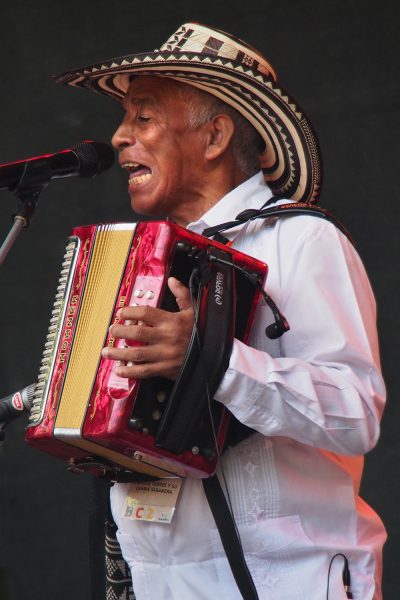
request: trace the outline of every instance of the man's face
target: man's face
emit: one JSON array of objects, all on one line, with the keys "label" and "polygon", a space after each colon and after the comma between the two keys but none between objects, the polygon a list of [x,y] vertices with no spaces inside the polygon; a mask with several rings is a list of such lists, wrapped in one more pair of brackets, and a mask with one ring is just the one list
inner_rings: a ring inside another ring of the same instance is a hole
[{"label": "man's face", "polygon": [[165,78],[139,76],[132,81],[123,102],[125,114],[121,124],[113,136],[112,143],[119,150],[121,166],[129,171],[129,180],[128,187],[133,210],[140,214],[169,216],[184,226],[199,215],[199,208],[205,185],[204,135],[203,128],[189,129],[188,108],[184,101],[179,95],[179,83]]}]

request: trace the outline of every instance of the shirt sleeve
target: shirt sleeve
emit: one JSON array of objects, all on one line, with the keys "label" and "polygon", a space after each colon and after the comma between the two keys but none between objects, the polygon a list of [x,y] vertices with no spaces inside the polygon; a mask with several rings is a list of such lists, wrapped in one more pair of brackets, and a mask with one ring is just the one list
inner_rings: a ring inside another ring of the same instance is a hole
[{"label": "shirt sleeve", "polygon": [[[331,224],[314,217],[285,218],[275,225],[275,241],[268,251],[275,255],[261,257],[275,270],[274,279],[280,283],[274,291],[274,297],[292,329],[281,337],[279,356],[274,357],[266,350],[253,348],[235,339],[229,367],[215,396],[216,400],[222,403],[243,423],[266,436],[285,436],[300,442],[341,454],[360,455],[374,447],[379,435],[379,423],[384,404],[385,390],[380,371],[379,352],[376,329],[375,301],[363,266],[351,243]],[[264,235],[273,235],[267,230]]]}]

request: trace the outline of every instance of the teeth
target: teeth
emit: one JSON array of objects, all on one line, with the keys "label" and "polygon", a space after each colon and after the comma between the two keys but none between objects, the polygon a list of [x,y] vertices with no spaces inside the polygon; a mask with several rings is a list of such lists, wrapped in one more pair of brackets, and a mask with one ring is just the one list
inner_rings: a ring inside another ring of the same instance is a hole
[{"label": "teeth", "polygon": [[135,176],[130,178],[128,182],[128,184],[139,184],[143,183],[151,178],[152,174],[151,173],[147,173],[147,174],[140,175],[135,177]]},{"label": "teeth", "polygon": [[124,163],[121,167],[125,169],[136,168],[140,166],[140,163]]}]

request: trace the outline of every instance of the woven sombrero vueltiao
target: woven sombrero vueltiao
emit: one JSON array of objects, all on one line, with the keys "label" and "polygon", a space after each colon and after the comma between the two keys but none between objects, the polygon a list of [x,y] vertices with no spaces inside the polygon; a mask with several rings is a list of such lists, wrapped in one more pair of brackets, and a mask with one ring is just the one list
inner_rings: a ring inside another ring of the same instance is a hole
[{"label": "woven sombrero vueltiao", "polygon": [[304,112],[277,82],[274,70],[263,56],[244,42],[226,33],[195,23],[186,23],[179,28],[159,50],[121,57],[67,72],[55,77],[56,82],[88,89],[120,100],[124,97],[132,77],[140,75],[168,77],[187,83],[216,96],[236,109],[254,126],[266,143],[267,151],[261,157],[261,165],[267,182],[275,195],[292,199],[301,202],[313,202],[318,198],[321,182],[321,158],[315,134]]}]

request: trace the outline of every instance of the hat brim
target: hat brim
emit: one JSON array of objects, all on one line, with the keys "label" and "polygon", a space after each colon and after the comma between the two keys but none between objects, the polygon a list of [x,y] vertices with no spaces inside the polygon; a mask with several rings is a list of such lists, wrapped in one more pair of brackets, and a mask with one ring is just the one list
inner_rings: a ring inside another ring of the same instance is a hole
[{"label": "hat brim", "polygon": [[314,202],[319,195],[321,183],[321,160],[318,142],[307,117],[294,100],[271,77],[230,60],[214,56],[188,52],[159,52],[127,56],[64,73],[55,77],[56,82],[88,89],[121,100],[126,93],[132,76],[155,76],[172,78],[197,87],[216,96],[237,110],[254,126],[266,143],[267,151],[260,159],[265,178],[275,195],[292,199],[301,202]]}]

